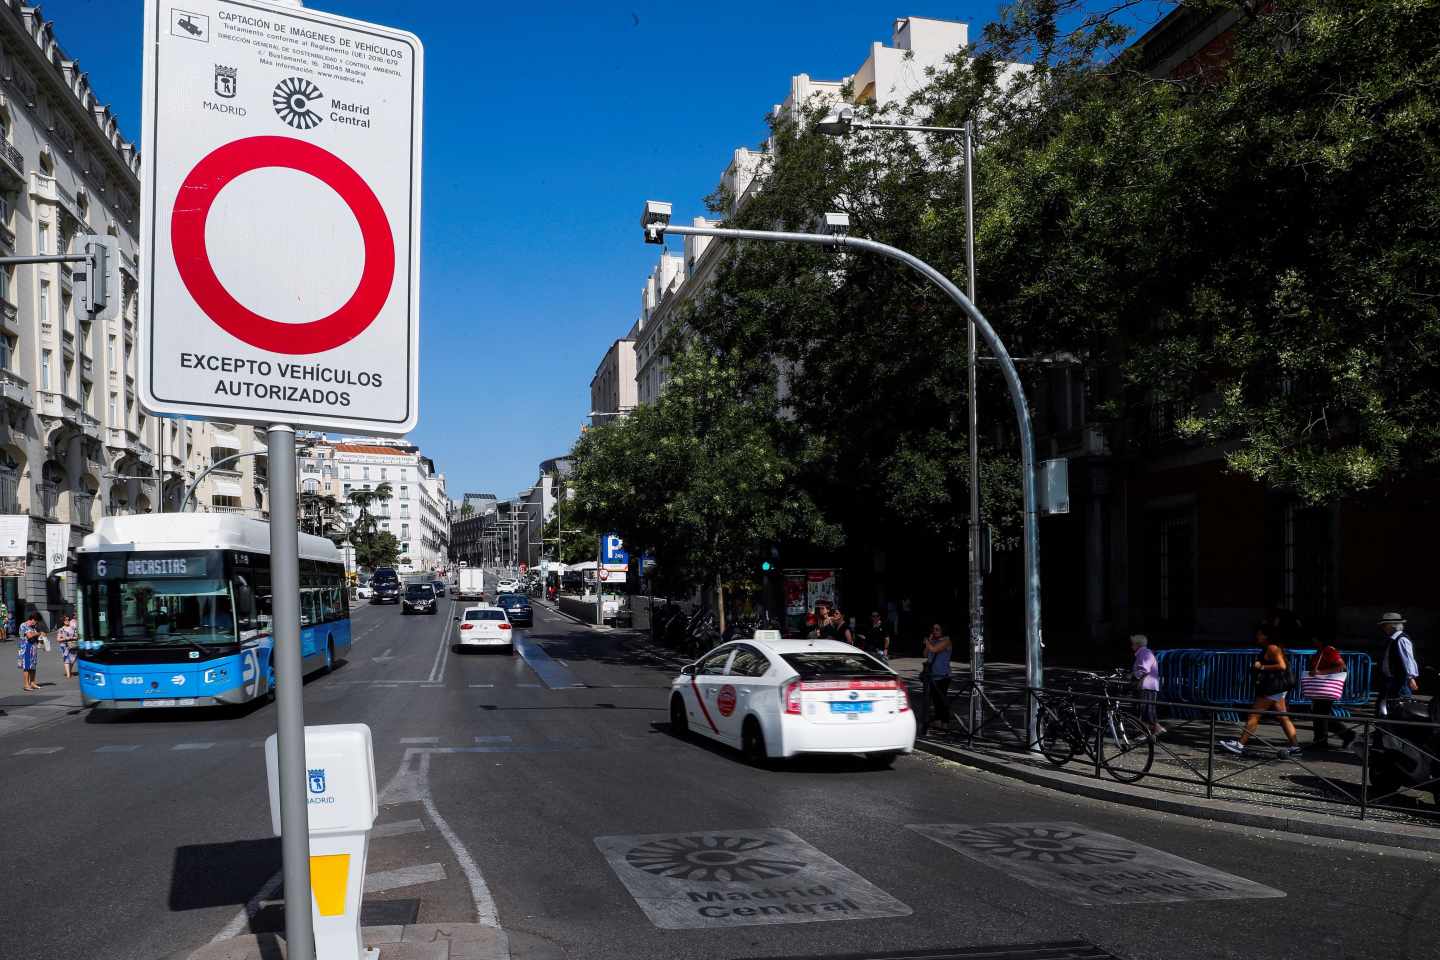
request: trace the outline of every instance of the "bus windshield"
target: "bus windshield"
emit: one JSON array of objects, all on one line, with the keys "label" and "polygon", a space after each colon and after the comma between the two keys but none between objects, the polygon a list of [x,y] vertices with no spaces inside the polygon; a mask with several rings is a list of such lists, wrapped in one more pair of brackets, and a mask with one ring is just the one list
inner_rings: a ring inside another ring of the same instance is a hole
[{"label": "bus windshield", "polygon": [[233,601],[227,580],[217,578],[112,580],[84,585],[86,639],[94,646],[198,645],[205,647],[237,643]]}]

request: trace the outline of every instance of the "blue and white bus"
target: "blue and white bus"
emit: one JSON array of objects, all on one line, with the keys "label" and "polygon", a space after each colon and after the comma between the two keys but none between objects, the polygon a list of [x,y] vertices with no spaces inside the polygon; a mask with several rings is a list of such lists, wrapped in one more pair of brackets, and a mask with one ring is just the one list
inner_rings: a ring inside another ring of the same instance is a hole
[{"label": "blue and white bus", "polygon": [[[269,694],[274,688],[269,529],[264,521],[223,514],[175,513],[104,518],[76,552],[80,687],[84,704],[99,707],[176,707],[242,703]],[[305,672],[332,668],[351,648],[349,596],[340,552],[329,539],[300,535],[300,570],[302,655]]]}]

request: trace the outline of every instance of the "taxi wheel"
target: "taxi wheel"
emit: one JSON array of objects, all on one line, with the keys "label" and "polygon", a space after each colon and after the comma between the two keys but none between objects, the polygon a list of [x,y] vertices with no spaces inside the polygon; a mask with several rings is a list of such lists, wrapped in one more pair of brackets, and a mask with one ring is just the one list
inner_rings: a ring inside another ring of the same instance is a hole
[{"label": "taxi wheel", "polygon": [[683,700],[678,694],[671,698],[670,709],[670,729],[672,734],[681,738],[688,737],[689,732],[688,725],[688,718]]},{"label": "taxi wheel", "polygon": [[745,722],[742,732],[742,754],[747,763],[753,766],[764,767],[768,765],[769,761],[763,732],[758,721],[753,717],[748,717]]}]

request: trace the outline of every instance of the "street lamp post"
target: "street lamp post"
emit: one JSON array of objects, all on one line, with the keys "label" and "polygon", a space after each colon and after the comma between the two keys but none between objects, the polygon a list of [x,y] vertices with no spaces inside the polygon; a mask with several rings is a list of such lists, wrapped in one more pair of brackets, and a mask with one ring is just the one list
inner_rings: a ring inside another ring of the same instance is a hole
[{"label": "street lamp post", "polygon": [[[981,561],[983,549],[982,524],[979,489],[977,335],[975,325],[970,322],[967,326],[967,391],[969,519],[968,529],[969,607],[969,638],[971,669],[970,725],[972,730],[979,729],[983,699],[981,694],[985,665],[984,600],[984,572]],[[845,137],[856,130],[876,130],[956,135],[963,137],[967,283],[967,297],[973,305],[976,301],[976,282],[974,248],[974,200],[973,191],[974,139],[973,122],[968,120],[960,127],[875,122],[856,118],[854,107],[844,107],[819,122],[816,126],[818,133]]]},{"label": "street lamp post", "polygon": [[[737,240],[788,242],[866,251],[898,261],[930,280],[957,304],[968,319],[970,328],[984,340],[1000,367],[1010,393],[1020,434],[1023,505],[1023,530],[1026,651],[1026,686],[1036,690],[1043,684],[1043,652],[1040,599],[1038,516],[1033,425],[1018,371],[993,327],[969,298],[944,275],[924,261],[900,249],[875,241],[847,236],[848,218],[841,214],[827,214],[825,219],[835,232],[819,234],[670,225],[671,204],[648,200],[641,220],[647,243],[663,244],[667,234],[706,236]],[[1029,697],[1026,710],[1027,743],[1035,743],[1036,702]],[[972,526],[972,546],[976,533]]]}]

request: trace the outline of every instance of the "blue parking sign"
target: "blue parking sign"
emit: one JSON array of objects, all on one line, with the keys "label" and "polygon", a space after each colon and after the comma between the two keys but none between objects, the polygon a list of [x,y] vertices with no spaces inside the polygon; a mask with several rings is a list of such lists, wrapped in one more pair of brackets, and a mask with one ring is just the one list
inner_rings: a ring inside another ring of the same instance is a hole
[{"label": "blue parking sign", "polygon": [[602,566],[628,567],[628,553],[624,548],[623,538],[616,534],[605,534],[602,539]]}]

